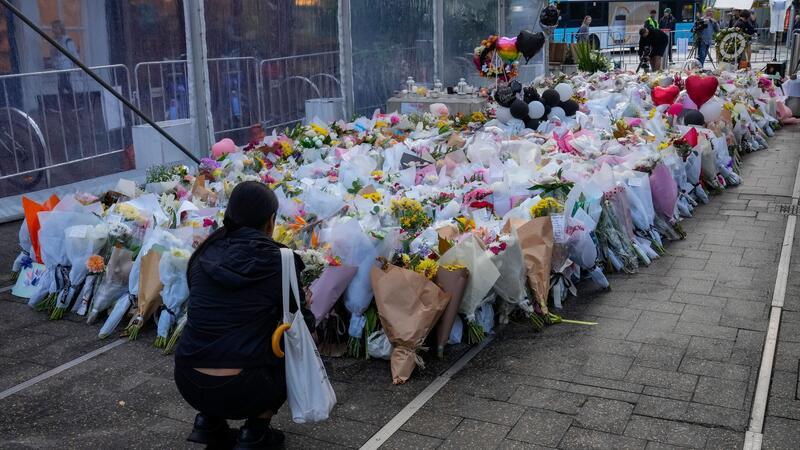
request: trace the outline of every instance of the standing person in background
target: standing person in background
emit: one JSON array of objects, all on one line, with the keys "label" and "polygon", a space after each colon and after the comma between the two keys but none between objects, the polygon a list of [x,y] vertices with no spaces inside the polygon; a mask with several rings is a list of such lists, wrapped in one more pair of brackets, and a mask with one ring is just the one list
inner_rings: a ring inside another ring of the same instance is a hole
[{"label": "standing person in background", "polygon": [[669,63],[672,63],[672,46],[674,38],[674,34],[676,21],[675,17],[672,14],[670,8],[665,8],[664,13],[659,22],[659,28],[669,36],[669,41],[667,49]]},{"label": "standing person in background", "polygon": [[589,31],[592,19],[590,15],[585,16],[577,34],[577,42],[584,42],[588,41]]},{"label": "standing person in background", "polygon": [[647,18],[645,22],[644,27],[650,29],[658,29],[659,27],[657,16],[657,10],[651,10],[650,13],[649,17]]},{"label": "standing person in background", "polygon": [[800,30],[800,14],[796,15],[795,15],[791,30],[792,32]]},{"label": "standing person in background", "polygon": [[[74,40],[67,35],[63,22],[59,20],[55,20],[51,24],[54,39],[74,56],[79,59],[79,52]],[[70,77],[70,72],[62,72],[58,74],[58,92],[61,99],[62,105],[70,105],[73,99],[73,90]],[[73,69],[75,66],[69,58],[53,47],[50,53],[49,64],[52,69],[59,70],[64,70]]]},{"label": "standing person in background", "polygon": [[713,37],[720,29],[719,24],[713,19],[713,10],[709,8],[705,10],[705,16],[696,23],[693,29],[696,35],[696,40],[698,47],[698,58],[702,68],[709,53],[709,50],[713,42]]},{"label": "standing person in background", "polygon": [[662,58],[665,52],[669,39],[665,33],[658,29],[652,29],[645,27],[639,30],[640,37],[638,54],[640,58],[648,58],[650,67],[652,71],[660,71],[662,68]]},{"label": "standing person in background", "polygon": [[[742,33],[750,37],[754,37],[757,33],[757,31],[753,25],[751,18],[751,14],[749,10],[742,10],[739,14],[739,18],[733,27],[735,27],[740,29]],[[747,58],[748,66],[751,59],[751,47],[749,43],[748,43],[744,52],[743,51],[743,56]]]}]

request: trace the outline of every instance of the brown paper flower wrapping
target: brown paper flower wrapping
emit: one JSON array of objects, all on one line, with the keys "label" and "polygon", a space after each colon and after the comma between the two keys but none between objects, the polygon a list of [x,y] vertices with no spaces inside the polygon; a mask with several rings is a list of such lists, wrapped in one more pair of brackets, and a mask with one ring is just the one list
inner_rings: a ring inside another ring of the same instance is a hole
[{"label": "brown paper flower wrapping", "polygon": [[160,253],[154,250],[150,250],[143,258],[141,263],[139,279],[139,287],[137,307],[137,315],[134,319],[146,320],[154,314],[162,304],[161,293],[163,285],[160,279],[159,271]]},{"label": "brown paper flower wrapping", "polygon": [[391,358],[391,371],[394,384],[401,384],[408,380],[417,364],[416,351],[421,345],[447,306],[450,296],[444,292],[434,283],[418,273],[388,264],[384,269],[373,267],[370,274],[372,286],[381,323],[387,336],[393,347]]},{"label": "brown paper flower wrapping", "polygon": [[551,264],[554,241],[551,217],[537,217],[521,225],[516,221],[512,221],[506,224],[506,227],[512,227],[516,229],[522,251],[529,284],[535,295],[543,314],[548,314],[547,302],[549,290]]},{"label": "brown paper flower wrapping", "polygon": [[459,308],[469,279],[469,272],[466,268],[451,270],[439,267],[436,278],[436,283],[446,294],[450,295],[450,300],[439,321],[437,327],[437,344],[440,351],[447,342],[458,313]]},{"label": "brown paper flower wrapping", "polygon": [[96,289],[87,319],[87,323],[93,323],[100,313],[112,307],[114,303],[123,293],[127,291],[130,274],[134,263],[134,257],[131,251],[121,247],[113,247],[106,269],[99,284]]}]

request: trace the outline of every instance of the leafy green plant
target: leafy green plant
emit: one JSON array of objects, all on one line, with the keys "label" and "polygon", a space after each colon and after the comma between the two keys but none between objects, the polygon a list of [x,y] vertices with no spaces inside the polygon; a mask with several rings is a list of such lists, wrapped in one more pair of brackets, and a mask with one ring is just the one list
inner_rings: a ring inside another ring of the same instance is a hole
[{"label": "leafy green plant", "polygon": [[599,51],[593,48],[593,46],[588,42],[580,42],[573,45],[572,48],[574,58],[577,62],[578,70],[593,73],[599,71],[605,71],[609,70],[610,66],[609,62],[605,56]]}]

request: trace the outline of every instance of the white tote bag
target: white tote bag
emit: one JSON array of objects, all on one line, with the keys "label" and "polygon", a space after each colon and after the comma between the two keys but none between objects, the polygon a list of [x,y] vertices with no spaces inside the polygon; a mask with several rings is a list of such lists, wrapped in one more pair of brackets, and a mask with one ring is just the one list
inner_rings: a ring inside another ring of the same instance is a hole
[{"label": "white tote bag", "polygon": [[[288,401],[294,422],[299,423],[319,422],[327,419],[336,402],[336,395],[330,383],[324,366],[300,309],[300,298],[293,251],[281,248],[282,273],[283,321],[292,325],[283,333],[285,352],[285,364]],[[297,305],[297,310],[294,314],[290,313],[290,285]]]}]

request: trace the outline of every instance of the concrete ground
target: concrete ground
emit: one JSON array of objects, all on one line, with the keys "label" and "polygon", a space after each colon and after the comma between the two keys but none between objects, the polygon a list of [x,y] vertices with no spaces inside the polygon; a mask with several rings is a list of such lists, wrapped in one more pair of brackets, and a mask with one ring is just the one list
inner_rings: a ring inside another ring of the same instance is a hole
[{"label": "concrete ground", "polygon": [[[789,203],[800,153],[796,150],[800,128],[780,130],[769,150],[745,156],[743,184],[715,197],[683,223],[689,237],[668,246],[668,254],[634,276],[612,275],[612,290],[601,292],[584,285],[580,297],[568,299],[563,317],[598,322],[597,326],[555,325],[538,334],[523,325],[509,325],[396,432],[382,448],[558,448],[661,449],[681,447],[730,449],[742,446],[750,415],[786,218],[777,212],[777,204]],[[183,448],[195,412],[180,398],[172,381],[172,359],[151,346],[154,334],[152,329],[140,337],[0,400],[0,448]],[[274,425],[288,432],[287,448],[354,448],[362,445],[467,350],[464,346],[451,350],[444,361],[429,357],[430,364],[403,386],[392,386],[388,362],[373,360],[325,359],[339,401],[330,421],[313,425],[294,425],[283,410]],[[110,343],[96,339],[97,328],[71,318],[53,323],[4,292],[0,304],[0,392]],[[800,444],[800,402],[797,397],[800,356],[800,282],[800,263],[792,262],[765,424],[764,448],[798,448]],[[0,265],[8,267],[14,255],[18,224],[0,225]],[[9,283],[0,277],[0,287]]]}]

